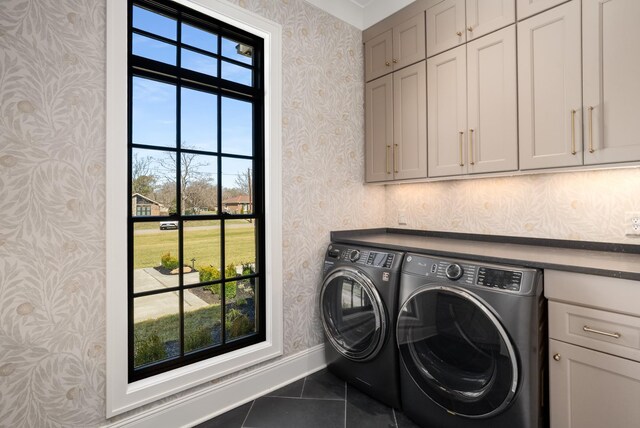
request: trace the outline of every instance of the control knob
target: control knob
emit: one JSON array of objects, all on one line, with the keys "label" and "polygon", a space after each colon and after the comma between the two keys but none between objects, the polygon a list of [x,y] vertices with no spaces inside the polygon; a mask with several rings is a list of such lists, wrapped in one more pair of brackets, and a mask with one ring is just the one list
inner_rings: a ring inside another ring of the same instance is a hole
[{"label": "control knob", "polygon": [[462,268],[459,264],[450,264],[446,269],[445,273],[447,278],[451,280],[457,280],[462,277],[462,276],[464,272]]},{"label": "control knob", "polygon": [[358,250],[351,250],[349,254],[349,259],[351,262],[355,262],[359,260],[360,256],[360,251]]}]

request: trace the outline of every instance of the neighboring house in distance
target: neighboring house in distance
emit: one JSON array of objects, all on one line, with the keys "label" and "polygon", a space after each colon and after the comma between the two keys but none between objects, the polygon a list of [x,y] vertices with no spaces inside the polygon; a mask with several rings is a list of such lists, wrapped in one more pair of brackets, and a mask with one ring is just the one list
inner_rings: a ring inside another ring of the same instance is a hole
[{"label": "neighboring house in distance", "polygon": [[137,216],[152,216],[169,215],[169,209],[160,203],[138,193],[134,193],[132,196],[132,215]]},{"label": "neighboring house in distance", "polygon": [[229,198],[222,201],[222,207],[223,211],[229,213],[234,214],[238,214],[249,213],[252,211],[250,199],[248,195],[242,195],[230,198]]}]

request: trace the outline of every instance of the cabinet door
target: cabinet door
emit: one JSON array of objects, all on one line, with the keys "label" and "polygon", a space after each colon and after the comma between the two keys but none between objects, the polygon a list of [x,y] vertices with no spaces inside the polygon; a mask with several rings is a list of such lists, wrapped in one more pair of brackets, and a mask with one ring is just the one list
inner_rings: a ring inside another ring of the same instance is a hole
[{"label": "cabinet door", "polygon": [[517,101],[515,24],[504,29],[467,43],[468,119],[468,161],[470,173],[479,173],[516,170],[518,166],[517,127]]},{"label": "cabinet door", "polygon": [[425,59],[425,22],[424,11],[397,26],[393,28],[393,69],[397,70]]},{"label": "cabinet door", "polygon": [[638,46],[637,23],[640,16],[640,0],[583,0],[583,83],[585,139],[585,164],[593,164],[634,161],[640,160],[640,139],[636,130],[638,118],[637,104],[640,97],[640,50]]},{"label": "cabinet door", "polygon": [[531,169],[581,165],[583,160],[582,153],[582,93],[581,68],[580,1],[574,0],[568,3],[518,23],[518,60],[520,169]]},{"label": "cabinet door", "polygon": [[431,58],[427,60],[428,124],[428,148],[429,176],[434,177],[466,174],[466,92],[466,46],[461,46]]},{"label": "cabinet door", "polygon": [[517,0],[517,10],[518,20],[521,20],[530,16],[538,13],[558,5],[568,0]]},{"label": "cabinet door", "polygon": [[466,28],[468,41],[502,28],[515,22],[515,0],[466,0]]},{"label": "cabinet door", "polygon": [[640,419],[640,407],[638,403],[640,395],[640,363],[613,356],[551,339],[549,343],[549,380],[550,424],[551,428],[627,428],[637,426]]},{"label": "cabinet door", "polygon": [[465,0],[446,0],[426,10],[427,52],[427,56],[429,57],[466,42],[465,17]]},{"label": "cabinet door", "polygon": [[365,182],[375,182],[393,179],[392,168],[393,122],[393,76],[390,74],[383,77],[367,83],[365,87],[365,150],[366,154],[365,171]]},{"label": "cabinet door", "polygon": [[394,119],[393,146],[393,166],[395,179],[426,178],[427,172],[426,94],[426,76],[425,61],[418,63],[393,73],[394,108],[393,115]]},{"label": "cabinet door", "polygon": [[392,63],[392,29],[385,32],[364,43],[365,53],[365,79],[367,82],[389,73],[393,70]]}]

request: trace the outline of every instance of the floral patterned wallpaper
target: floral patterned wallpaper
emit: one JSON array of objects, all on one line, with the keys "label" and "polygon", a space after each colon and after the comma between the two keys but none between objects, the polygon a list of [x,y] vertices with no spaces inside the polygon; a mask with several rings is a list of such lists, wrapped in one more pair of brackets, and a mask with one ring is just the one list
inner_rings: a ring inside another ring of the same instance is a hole
[{"label": "floral patterned wallpaper", "polygon": [[[640,168],[558,173],[469,180],[447,181],[424,184],[407,184],[387,187],[387,212],[386,225],[428,230],[574,240],[640,244],[640,237],[626,237],[624,229],[624,216],[627,211],[640,211]],[[406,226],[398,226],[398,213],[400,209],[404,211],[407,222]]]},{"label": "floral patterned wallpaper", "polygon": [[[91,427],[105,424],[105,201],[105,0],[1,0],[0,7],[0,212],[3,220],[0,224],[0,427]],[[396,225],[397,209],[405,209],[410,228],[626,242],[621,234],[619,217],[625,209],[639,210],[632,195],[640,186],[639,170],[591,172],[392,186],[364,186],[362,49],[360,31],[300,0],[232,0],[236,4],[283,25],[283,190],[285,353],[289,355],[323,342],[316,306],[322,256],[332,230]]]},{"label": "floral patterned wallpaper", "polygon": [[[0,211],[4,220],[0,223],[0,427],[91,427],[105,424],[105,144],[105,0],[1,0],[0,5]],[[363,187],[363,67],[361,32],[301,0],[238,1],[233,2],[283,25],[283,190],[285,354],[289,355],[323,342],[316,306],[322,256],[329,239],[329,230],[380,226],[384,224],[384,187]]]}]

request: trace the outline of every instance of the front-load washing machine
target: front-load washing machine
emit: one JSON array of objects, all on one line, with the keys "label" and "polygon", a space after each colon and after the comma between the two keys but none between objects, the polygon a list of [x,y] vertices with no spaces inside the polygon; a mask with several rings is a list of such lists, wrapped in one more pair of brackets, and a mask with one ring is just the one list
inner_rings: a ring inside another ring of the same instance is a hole
[{"label": "front-load washing machine", "polygon": [[395,338],[396,311],[398,303],[398,282],[403,256],[402,252],[360,247],[351,245],[331,244],[327,250],[324,262],[324,277],[320,293],[320,313],[326,339],[325,352],[329,370],[349,383],[379,401],[396,408],[400,407],[398,364],[398,354]]},{"label": "front-load washing machine", "polygon": [[542,292],[542,272],[532,269],[460,260],[453,260],[407,253],[401,273],[397,339],[400,356],[402,411],[421,426],[444,428],[536,428],[546,426],[545,396],[545,302]]}]

